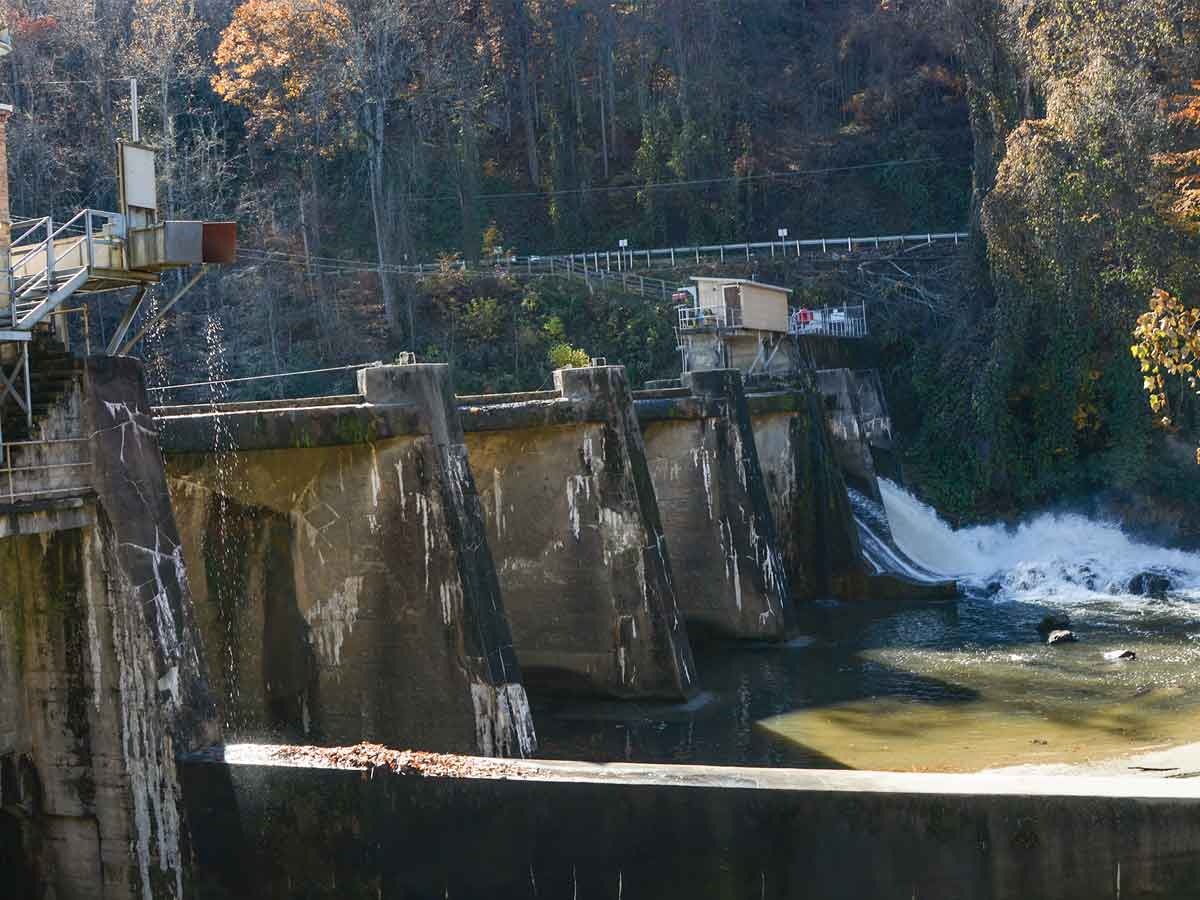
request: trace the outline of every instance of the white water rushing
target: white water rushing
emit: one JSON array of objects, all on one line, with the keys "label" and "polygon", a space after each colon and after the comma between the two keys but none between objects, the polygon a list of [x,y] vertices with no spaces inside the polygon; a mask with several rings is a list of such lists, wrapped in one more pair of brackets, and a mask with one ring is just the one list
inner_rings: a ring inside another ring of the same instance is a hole
[{"label": "white water rushing", "polygon": [[1182,599],[1200,599],[1200,555],[1141,543],[1124,534],[1119,525],[1072,514],[1041,514],[1013,528],[1002,525],[978,526],[956,530],[940,519],[935,511],[889,480],[880,479],[879,485],[895,543],[910,558],[923,567],[977,588],[988,586],[1002,598],[1015,600],[1056,598],[1065,601],[1129,595],[1129,582],[1141,573],[1157,573],[1170,579],[1170,596]]}]

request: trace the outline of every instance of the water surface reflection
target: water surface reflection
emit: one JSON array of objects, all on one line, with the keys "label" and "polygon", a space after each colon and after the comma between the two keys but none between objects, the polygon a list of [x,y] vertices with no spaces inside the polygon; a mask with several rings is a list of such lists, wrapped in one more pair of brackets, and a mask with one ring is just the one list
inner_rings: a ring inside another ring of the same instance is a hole
[{"label": "water surface reflection", "polygon": [[[949,605],[897,610],[851,606],[806,610],[803,638],[786,645],[697,644],[694,649],[705,694],[686,705],[539,701],[536,708],[543,757],[805,767],[841,767],[915,771],[970,771],[1010,764],[1096,760],[1200,739],[1200,629],[1193,601],[1111,599],[1072,605],[1069,611],[1080,643],[1064,647],[1045,647],[1034,627],[1043,614],[1063,608],[1034,602],[996,602],[979,594]],[[1139,658],[1129,663],[1105,660],[1104,652],[1132,648]]]}]

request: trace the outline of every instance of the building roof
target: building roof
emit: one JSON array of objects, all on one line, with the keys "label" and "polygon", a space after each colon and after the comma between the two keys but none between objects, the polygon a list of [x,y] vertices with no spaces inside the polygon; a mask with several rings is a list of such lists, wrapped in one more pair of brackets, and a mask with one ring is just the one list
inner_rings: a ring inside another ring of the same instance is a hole
[{"label": "building roof", "polygon": [[765,289],[777,291],[789,294],[793,292],[791,289],[780,286],[747,279],[692,276],[692,280],[696,282],[718,282],[729,285],[736,284],[746,284]]}]

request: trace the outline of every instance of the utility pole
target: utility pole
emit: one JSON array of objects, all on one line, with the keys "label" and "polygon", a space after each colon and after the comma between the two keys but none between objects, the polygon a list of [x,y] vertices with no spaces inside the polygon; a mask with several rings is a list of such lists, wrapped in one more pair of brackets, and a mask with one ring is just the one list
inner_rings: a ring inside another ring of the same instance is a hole
[{"label": "utility pole", "polygon": [[136,78],[130,78],[130,97],[132,122],[131,135],[131,141],[136,144],[140,142],[139,105],[138,86]]}]

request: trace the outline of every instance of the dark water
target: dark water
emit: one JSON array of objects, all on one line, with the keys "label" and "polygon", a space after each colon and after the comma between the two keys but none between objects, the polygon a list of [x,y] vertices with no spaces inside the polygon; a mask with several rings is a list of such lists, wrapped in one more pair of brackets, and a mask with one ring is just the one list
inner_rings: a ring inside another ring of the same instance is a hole
[{"label": "dark water", "polygon": [[[1063,607],[1061,600],[1001,602],[977,595],[949,605],[904,609],[849,605],[805,610],[801,637],[787,645],[693,644],[704,694],[687,704],[534,700],[542,757],[772,766],[967,771],[1018,763],[1071,762],[1111,757],[1200,739],[1200,625],[1193,600],[1153,601],[1127,597],[1093,598]],[[1046,647],[1034,627],[1045,613],[1068,611],[1080,642],[1064,647]],[[1109,662],[1103,653],[1132,648],[1139,656],[1134,662]]]}]

